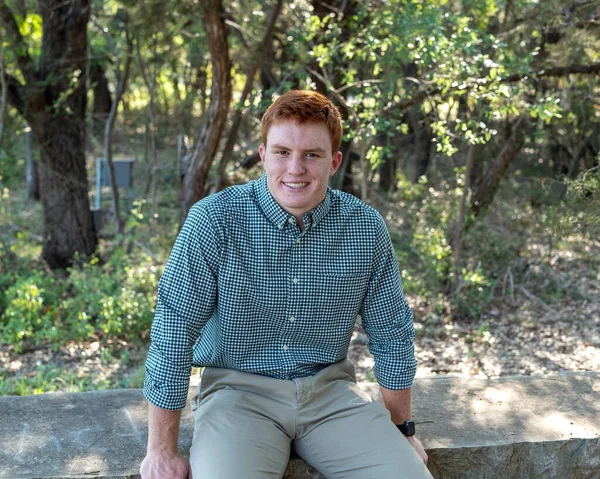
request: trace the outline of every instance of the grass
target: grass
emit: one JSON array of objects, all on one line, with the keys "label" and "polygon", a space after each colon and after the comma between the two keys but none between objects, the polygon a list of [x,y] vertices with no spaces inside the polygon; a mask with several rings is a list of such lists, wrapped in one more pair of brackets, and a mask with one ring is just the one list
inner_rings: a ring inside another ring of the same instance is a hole
[{"label": "grass", "polygon": [[35,373],[21,377],[9,376],[6,371],[0,372],[0,396],[13,395],[23,396],[28,395],[59,391],[64,392],[82,392],[94,390],[99,390],[110,389],[111,384],[109,380],[104,379],[100,380],[95,377],[93,373],[88,376],[81,376],[72,370],[51,365],[40,365]]}]

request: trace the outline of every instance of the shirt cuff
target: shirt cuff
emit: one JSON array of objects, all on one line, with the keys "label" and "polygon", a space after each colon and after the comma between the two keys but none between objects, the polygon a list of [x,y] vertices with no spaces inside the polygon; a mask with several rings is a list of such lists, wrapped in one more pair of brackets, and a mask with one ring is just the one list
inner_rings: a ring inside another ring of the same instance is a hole
[{"label": "shirt cuff", "polygon": [[172,410],[181,410],[185,408],[189,389],[189,380],[184,383],[167,383],[158,381],[153,379],[151,374],[146,370],[146,376],[143,387],[143,394],[148,401],[154,405],[163,409]]}]

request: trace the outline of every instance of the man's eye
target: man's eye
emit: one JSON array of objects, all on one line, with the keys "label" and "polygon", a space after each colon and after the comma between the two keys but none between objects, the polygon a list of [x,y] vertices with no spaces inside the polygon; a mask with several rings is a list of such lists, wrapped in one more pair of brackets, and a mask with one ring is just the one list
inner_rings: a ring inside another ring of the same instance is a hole
[{"label": "man's eye", "polygon": [[308,153],[305,155],[309,158],[318,158],[318,154],[314,153]]},{"label": "man's eye", "polygon": [[286,155],[288,152],[284,150],[279,150],[275,152],[276,154],[281,155]]}]

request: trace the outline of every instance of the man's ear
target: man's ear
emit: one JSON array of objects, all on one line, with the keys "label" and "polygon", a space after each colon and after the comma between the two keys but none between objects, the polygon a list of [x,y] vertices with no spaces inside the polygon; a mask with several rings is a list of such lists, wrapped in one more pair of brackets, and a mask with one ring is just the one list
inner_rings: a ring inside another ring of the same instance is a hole
[{"label": "man's ear", "polygon": [[331,176],[333,176],[340,166],[342,161],[342,154],[339,150],[333,155],[332,164],[332,171],[330,175]]},{"label": "man's ear", "polygon": [[264,163],[265,159],[265,149],[264,145],[261,144],[259,147],[259,155],[262,163]]}]

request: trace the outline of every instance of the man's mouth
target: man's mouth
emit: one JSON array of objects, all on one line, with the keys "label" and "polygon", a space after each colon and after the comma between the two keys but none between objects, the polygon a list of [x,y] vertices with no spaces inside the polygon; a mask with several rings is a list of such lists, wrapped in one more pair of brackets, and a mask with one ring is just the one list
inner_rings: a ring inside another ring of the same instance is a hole
[{"label": "man's mouth", "polygon": [[300,189],[304,188],[309,185],[308,184],[307,182],[298,182],[294,183],[288,182],[283,182],[284,185],[290,188],[295,189]]}]

